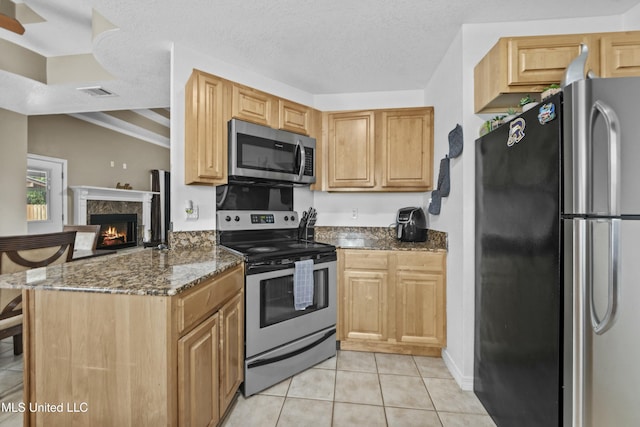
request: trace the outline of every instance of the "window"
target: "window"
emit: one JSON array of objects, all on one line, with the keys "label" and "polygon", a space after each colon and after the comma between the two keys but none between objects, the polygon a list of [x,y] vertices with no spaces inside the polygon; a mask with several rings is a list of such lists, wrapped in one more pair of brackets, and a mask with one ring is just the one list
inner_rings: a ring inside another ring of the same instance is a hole
[{"label": "window", "polygon": [[45,221],[49,219],[48,211],[49,191],[49,180],[48,171],[44,170],[28,169],[26,178],[27,196],[27,221]]}]

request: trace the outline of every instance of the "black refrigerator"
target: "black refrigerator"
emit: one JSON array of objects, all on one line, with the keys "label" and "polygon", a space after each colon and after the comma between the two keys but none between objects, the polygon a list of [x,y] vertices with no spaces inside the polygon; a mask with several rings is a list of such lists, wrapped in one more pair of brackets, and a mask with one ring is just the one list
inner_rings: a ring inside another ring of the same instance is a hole
[{"label": "black refrigerator", "polygon": [[475,306],[474,391],[498,426],[640,426],[640,407],[637,389],[640,382],[640,175],[640,110],[636,105],[640,95],[640,78],[583,79],[565,87],[563,93],[551,97],[476,141]]},{"label": "black refrigerator", "polygon": [[476,141],[476,262],[474,391],[498,426],[558,426],[561,401],[561,356],[562,316],[560,208],[560,141],[562,136],[560,94],[549,100],[556,108],[556,117],[541,125],[538,120],[539,108],[533,108]]}]

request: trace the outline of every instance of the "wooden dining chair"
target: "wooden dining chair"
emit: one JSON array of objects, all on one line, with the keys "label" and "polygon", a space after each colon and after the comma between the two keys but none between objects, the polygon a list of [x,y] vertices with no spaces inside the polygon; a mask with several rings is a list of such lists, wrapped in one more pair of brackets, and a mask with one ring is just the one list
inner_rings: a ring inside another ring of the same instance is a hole
[{"label": "wooden dining chair", "polygon": [[[75,230],[64,232],[33,235],[25,235],[0,237],[0,274],[12,273],[66,262],[72,259],[74,245],[76,234]],[[0,340],[13,336],[14,355],[20,355],[23,351],[22,342],[22,289],[0,289]]]},{"label": "wooden dining chair", "polygon": [[98,241],[101,225],[63,225],[63,231],[76,231],[76,235],[74,247],[74,250],[82,250],[95,251]]}]

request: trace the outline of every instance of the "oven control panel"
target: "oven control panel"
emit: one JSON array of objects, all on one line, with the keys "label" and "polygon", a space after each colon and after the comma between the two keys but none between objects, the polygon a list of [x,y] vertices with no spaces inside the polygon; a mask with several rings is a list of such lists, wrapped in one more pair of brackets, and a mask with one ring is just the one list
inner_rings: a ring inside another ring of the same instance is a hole
[{"label": "oven control panel", "polygon": [[275,215],[273,214],[251,214],[251,223],[254,224],[271,224],[275,223]]},{"label": "oven control panel", "polygon": [[299,217],[295,211],[249,211],[227,210],[221,210],[217,212],[217,229],[222,231],[235,230],[250,230],[273,229],[298,228],[299,223]]}]

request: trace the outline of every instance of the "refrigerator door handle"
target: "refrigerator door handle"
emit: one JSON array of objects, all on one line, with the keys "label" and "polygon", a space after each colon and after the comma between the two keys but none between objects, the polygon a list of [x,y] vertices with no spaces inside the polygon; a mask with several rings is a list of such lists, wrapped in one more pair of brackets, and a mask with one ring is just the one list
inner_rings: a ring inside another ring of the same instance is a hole
[{"label": "refrigerator door handle", "polygon": [[[601,320],[597,314],[593,294],[593,278],[590,279],[589,287],[591,315],[591,322],[594,332],[599,335],[603,334],[612,327],[615,322],[619,303],[619,283],[621,272],[620,253],[621,249],[620,232],[620,225],[621,219],[609,219],[609,250],[608,289],[608,294],[607,309],[603,318]],[[587,243],[592,245],[592,242]]]},{"label": "refrigerator door handle", "polygon": [[590,128],[588,147],[593,147],[593,136],[596,116],[601,115],[604,119],[606,124],[608,136],[608,146],[609,162],[608,167],[609,201],[609,216],[618,216],[620,212],[620,125],[618,117],[614,110],[609,106],[600,100],[596,100],[592,106],[590,118]]}]

